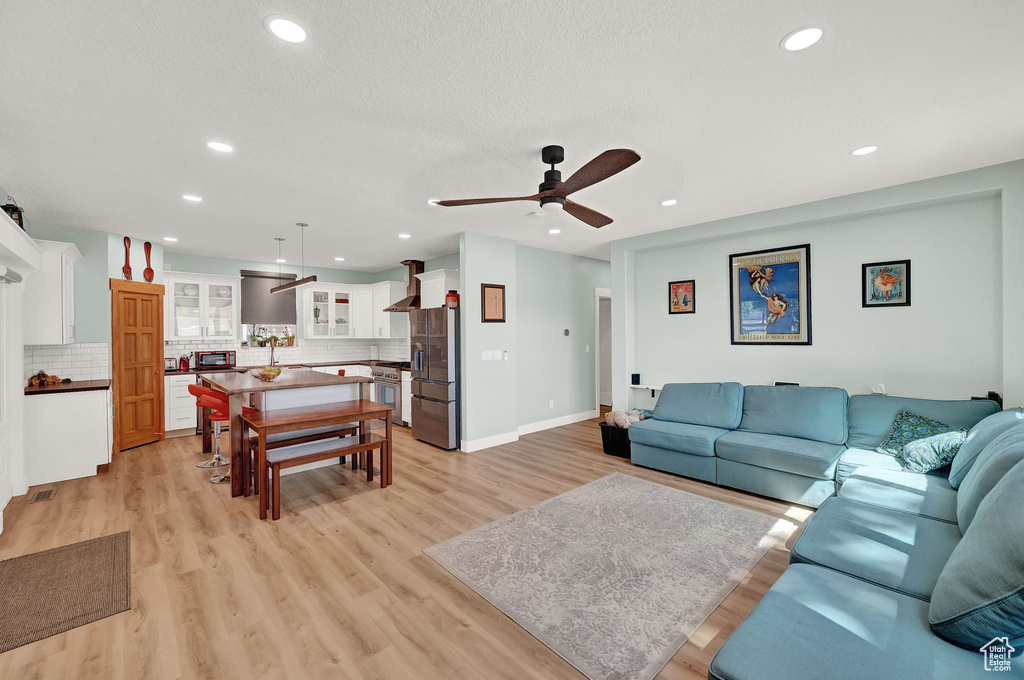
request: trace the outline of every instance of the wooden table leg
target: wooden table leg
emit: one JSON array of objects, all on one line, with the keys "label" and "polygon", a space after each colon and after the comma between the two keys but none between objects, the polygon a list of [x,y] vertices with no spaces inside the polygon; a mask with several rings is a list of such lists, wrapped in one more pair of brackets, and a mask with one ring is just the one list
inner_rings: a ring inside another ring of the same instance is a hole
[{"label": "wooden table leg", "polygon": [[235,497],[243,495],[243,477],[247,467],[244,463],[242,447],[243,443],[242,432],[244,425],[241,421],[242,407],[242,394],[229,395],[230,454],[231,496]]},{"label": "wooden table leg", "polygon": [[392,422],[389,414],[385,418],[385,439],[384,448],[386,452],[382,450],[382,464],[381,483],[382,489],[392,483],[391,475],[392,473],[392,449],[393,439]]},{"label": "wooden table leg", "polygon": [[243,476],[243,495],[247,497],[252,495],[252,453],[249,428],[243,422],[242,445],[243,457],[245,472]]},{"label": "wooden table leg", "polygon": [[264,433],[258,433],[257,466],[259,502],[259,515],[260,519],[266,519],[269,504],[268,491],[268,483],[266,467],[266,437]]},{"label": "wooden table leg", "polygon": [[367,481],[372,483],[373,479],[373,471],[374,467],[373,465],[374,453],[372,448],[366,451],[366,461]]}]

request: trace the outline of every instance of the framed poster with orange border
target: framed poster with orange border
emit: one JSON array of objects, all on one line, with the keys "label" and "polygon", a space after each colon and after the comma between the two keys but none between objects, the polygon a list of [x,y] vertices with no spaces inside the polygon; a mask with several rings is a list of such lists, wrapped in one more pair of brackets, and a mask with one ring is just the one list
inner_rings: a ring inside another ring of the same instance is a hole
[{"label": "framed poster with orange border", "polygon": [[680,281],[669,282],[669,300],[669,314],[688,314],[695,313],[695,280],[684,280]]}]

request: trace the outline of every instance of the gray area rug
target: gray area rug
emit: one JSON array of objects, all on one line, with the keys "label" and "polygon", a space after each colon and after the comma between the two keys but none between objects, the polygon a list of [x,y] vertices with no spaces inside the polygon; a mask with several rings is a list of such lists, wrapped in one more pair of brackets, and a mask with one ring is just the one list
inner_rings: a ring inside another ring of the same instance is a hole
[{"label": "gray area rug", "polygon": [[793,530],[789,522],[623,474],[618,472],[426,549],[424,552],[592,680],[648,680],[656,676],[683,644],[777,540]]},{"label": "gray area rug", "polygon": [[0,562],[0,653],[130,609],[130,535],[128,531],[10,559]]}]

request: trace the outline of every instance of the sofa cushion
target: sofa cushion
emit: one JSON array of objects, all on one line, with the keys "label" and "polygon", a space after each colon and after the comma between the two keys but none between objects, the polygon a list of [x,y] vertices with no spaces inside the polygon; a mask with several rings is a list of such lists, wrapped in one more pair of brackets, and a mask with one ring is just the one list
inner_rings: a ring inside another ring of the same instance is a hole
[{"label": "sofa cushion", "polygon": [[633,423],[628,430],[630,441],[701,456],[714,456],[714,442],[729,430],[685,423],[649,419]]},{"label": "sofa cushion", "polygon": [[904,471],[902,461],[886,454],[880,454],[875,451],[857,448],[848,448],[840,457],[836,470],[836,482],[841,487],[852,474],[861,467],[897,471]]},{"label": "sofa cushion", "polygon": [[967,431],[965,428],[960,430],[955,430],[912,441],[904,445],[899,456],[906,470],[915,473],[926,473],[949,465],[965,439]]},{"label": "sofa cushion", "polygon": [[865,680],[900,678],[919,680],[941,680],[978,678],[992,674],[982,672],[982,655],[953,646],[931,633],[927,624],[928,603],[868,584],[839,573],[812,566],[796,564],[787,569],[715,655],[709,666],[708,677],[712,680],[769,680],[794,679]]},{"label": "sofa cushion", "polygon": [[742,414],[743,386],[739,383],[728,382],[726,383],[671,383],[664,385],[654,411],[654,418],[658,420],[681,422],[726,429],[734,429],[739,425]]},{"label": "sofa cushion", "polygon": [[830,444],[792,437],[740,431],[731,431],[718,438],[715,445],[715,452],[720,458],[759,467],[820,479],[833,480],[836,462],[845,448],[840,445]]},{"label": "sofa cushion", "polygon": [[812,518],[791,550],[791,561],[820,565],[913,597],[929,599],[944,565],[961,538],[957,525],[862,503],[841,497],[834,497],[826,500]]},{"label": "sofa cushion", "polygon": [[844,389],[827,387],[771,386],[749,385],[744,388],[743,407],[743,416],[738,428],[743,431],[800,438],[838,445],[845,444],[847,436],[847,393]]},{"label": "sofa cushion", "polygon": [[861,467],[852,473],[839,490],[838,496],[855,501],[956,524],[957,493],[944,477],[868,467]]},{"label": "sofa cushion", "polygon": [[[876,450],[881,453],[900,457],[904,446],[911,442],[950,432],[953,428],[941,422],[924,417],[906,410],[901,410],[894,420],[885,438]],[[961,433],[966,436],[966,427]]]},{"label": "sofa cushion", "polygon": [[1024,423],[1004,432],[987,445],[980,454],[960,486],[958,494],[957,515],[961,531],[966,533],[982,501],[1006,473],[1024,458]]},{"label": "sofa cushion", "polygon": [[847,443],[850,448],[873,449],[880,444],[888,432],[899,410],[907,410],[947,424],[956,429],[970,427],[999,410],[997,403],[987,400],[954,400],[950,401],[909,398],[872,394],[868,395],[854,395],[849,398],[849,438]]},{"label": "sofa cushion", "polygon": [[981,503],[970,528],[949,559],[936,584],[929,613],[929,620],[936,633],[956,644],[972,649],[978,649],[996,636],[1010,637],[1010,644],[1020,650],[1024,645],[1024,462],[1016,464],[997,484]]},{"label": "sofa cushion", "polygon": [[993,414],[985,418],[972,427],[951,464],[949,475],[950,482],[954,488],[958,488],[974,463],[979,453],[995,438],[1011,427],[1024,423],[1024,409],[1015,408]]}]

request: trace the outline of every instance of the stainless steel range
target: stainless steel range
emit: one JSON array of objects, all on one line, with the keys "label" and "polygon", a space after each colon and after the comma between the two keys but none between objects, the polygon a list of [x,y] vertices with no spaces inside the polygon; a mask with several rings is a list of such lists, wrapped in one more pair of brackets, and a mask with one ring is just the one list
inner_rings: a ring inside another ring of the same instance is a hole
[{"label": "stainless steel range", "polygon": [[374,380],[374,401],[395,407],[391,414],[392,424],[403,426],[407,425],[402,409],[402,392],[401,369],[410,367],[410,362],[378,362],[371,370],[371,374]]}]

